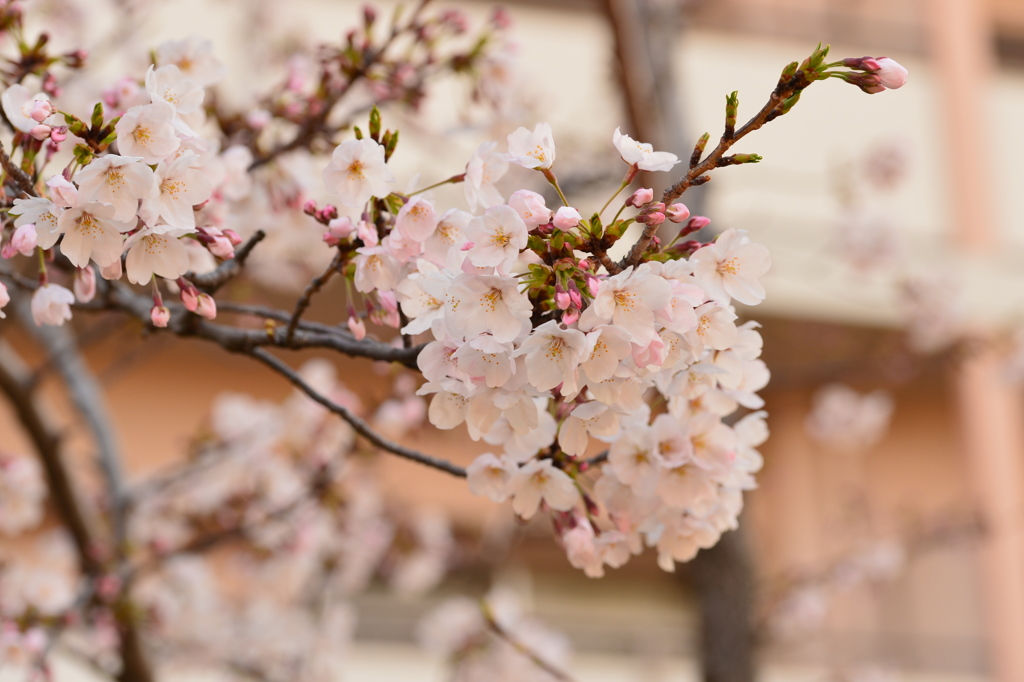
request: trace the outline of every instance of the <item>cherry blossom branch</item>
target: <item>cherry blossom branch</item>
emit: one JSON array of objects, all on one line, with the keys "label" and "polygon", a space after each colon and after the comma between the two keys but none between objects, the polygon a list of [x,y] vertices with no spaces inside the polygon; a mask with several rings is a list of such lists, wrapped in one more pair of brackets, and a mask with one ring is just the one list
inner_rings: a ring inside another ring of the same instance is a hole
[{"label": "cherry blossom branch", "polygon": [[199,274],[188,273],[185,277],[197,287],[212,294],[230,280],[239,274],[245,265],[247,259],[255,246],[267,236],[263,230],[257,230],[245,243],[235,250],[234,258],[221,262],[216,269],[209,273]]},{"label": "cherry blossom branch", "polygon": [[11,179],[13,179],[20,190],[32,196],[36,195],[34,184],[28,174],[15,164],[0,144],[0,164]]},{"label": "cherry blossom branch", "polygon": [[[354,85],[367,75],[370,69],[378,63],[404,29],[396,25],[391,28],[389,36],[379,49],[364,53],[364,62],[336,92],[330,94],[319,106],[317,113],[304,121],[293,138],[269,151],[256,157],[249,167],[250,172],[272,161],[283,154],[296,149],[308,147],[319,135],[329,136],[332,131],[325,130],[325,126],[335,107]],[[409,27],[417,19],[429,0],[420,0],[410,18]]]},{"label": "cherry blossom branch", "polygon": [[[790,77],[781,79],[759,112],[739,129],[734,129],[733,116],[727,116],[725,128],[717,146],[706,157],[700,159],[708,137],[702,137],[695,147],[686,175],[663,193],[661,200],[666,206],[675,201],[689,188],[702,185],[710,180],[709,172],[717,168],[753,161],[753,157],[747,158],[725,155],[733,145],[750,133],[761,128],[764,124],[784,114],[793,103],[792,98],[814,82],[804,70],[800,68]],[[624,258],[619,263],[620,269],[637,265],[654,238],[658,228],[658,224],[646,224],[641,235]],[[729,105],[734,106],[730,96]]]},{"label": "cherry blossom branch", "polygon": [[286,341],[291,342],[302,315],[311,303],[313,296],[320,291],[333,275],[338,274],[338,268],[343,258],[343,252],[338,250],[329,265],[322,274],[314,278],[307,286],[296,304],[292,315],[288,322],[285,337]]},{"label": "cherry blossom branch", "polygon": [[343,406],[335,403],[315,390],[294,370],[285,363],[262,348],[254,348],[247,353],[260,361],[287,379],[310,398],[343,419],[358,433],[375,446],[403,458],[411,460],[462,478],[466,477],[466,470],[445,460],[422,453],[393,442],[376,433],[368,424]]}]

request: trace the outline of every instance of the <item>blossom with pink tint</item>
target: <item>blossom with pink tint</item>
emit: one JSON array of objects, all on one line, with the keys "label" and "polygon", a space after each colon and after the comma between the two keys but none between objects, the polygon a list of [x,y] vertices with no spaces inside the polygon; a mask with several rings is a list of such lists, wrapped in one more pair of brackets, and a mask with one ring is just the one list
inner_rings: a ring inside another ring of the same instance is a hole
[{"label": "blossom with pink tint", "polygon": [[583,333],[575,329],[563,329],[558,322],[551,320],[536,328],[522,344],[515,355],[524,355],[529,383],[539,391],[548,391],[562,383],[561,395],[569,395],[577,393],[577,370],[584,358],[587,342]]},{"label": "blossom with pink tint", "polygon": [[[15,83],[7,88],[0,96],[0,104],[7,119],[16,130],[25,133],[29,133],[39,126],[47,116],[41,120],[32,115],[45,111],[45,108],[49,103],[45,94],[30,95],[27,88],[19,83]],[[49,135],[49,127],[45,135]]]},{"label": "blossom with pink tint", "polygon": [[508,483],[517,469],[515,464],[504,458],[499,458],[491,453],[486,453],[477,457],[467,468],[467,481],[469,489],[472,494],[487,497],[496,503],[500,503],[506,500],[510,493]]},{"label": "blossom with pink tint", "polygon": [[125,243],[127,254],[125,261],[125,270],[129,281],[138,284],[148,284],[154,275],[172,280],[182,276],[189,270],[189,259],[186,247],[180,239],[187,231],[160,224],[145,227],[130,237]]},{"label": "blossom with pink tint", "polygon": [[634,343],[647,346],[657,334],[655,327],[655,311],[665,308],[671,300],[671,288],[666,280],[652,273],[651,268],[643,265],[638,268],[630,268],[603,281],[599,293],[580,317],[580,329],[588,331],[601,324],[610,323],[626,331]]},{"label": "blossom with pink tint", "polygon": [[137,157],[124,157],[112,154],[108,154],[93,161],[80,171],[75,178],[78,184],[78,201],[104,203],[112,206],[116,209],[113,216],[116,220],[128,222],[138,213],[139,200],[149,196],[155,185],[155,178],[152,169]]},{"label": "blossom with pink tint", "polygon": [[513,511],[523,519],[530,519],[537,511],[542,501],[552,509],[560,511],[569,511],[580,501],[579,493],[572,479],[563,471],[555,467],[550,459],[539,460],[533,459],[517,469],[508,482],[508,489],[512,497]]},{"label": "blossom with pink tint", "polygon": [[488,266],[495,267],[500,274],[508,274],[520,253],[527,246],[528,232],[527,226],[514,209],[504,204],[488,208],[484,215],[473,218],[465,228],[465,237],[473,242],[473,247],[467,253],[468,260],[477,267]]},{"label": "blossom with pink tint", "polygon": [[0,319],[6,318],[6,314],[3,312],[3,308],[10,302],[10,296],[7,288],[5,284],[0,280]]},{"label": "blossom with pink tint", "polygon": [[418,242],[424,242],[436,229],[438,221],[436,212],[431,202],[422,197],[413,197],[399,210],[395,222],[395,229],[408,239]]},{"label": "blossom with pink tint", "polygon": [[87,203],[63,212],[58,221],[59,228],[64,235],[61,245],[61,251],[75,267],[85,268],[92,259],[101,266],[107,266],[121,258],[124,240],[123,234],[134,228],[136,223],[120,221],[115,218],[116,208],[108,204],[94,203]]},{"label": "blossom with pink tint", "polygon": [[652,144],[639,142],[621,132],[617,127],[613,134],[613,144],[623,160],[631,166],[635,166],[644,171],[668,171],[680,161],[676,155],[668,152],[654,152]]},{"label": "blossom with pink tint", "polygon": [[390,194],[395,178],[386,164],[384,147],[371,139],[365,138],[357,140],[347,140],[336,147],[330,162],[323,172],[323,182],[329,192],[340,196],[339,203],[350,208],[360,208],[373,196],[382,198]]},{"label": "blossom with pink tint", "polygon": [[494,184],[506,174],[509,164],[506,155],[495,151],[496,142],[490,141],[481,144],[471,158],[466,167],[464,186],[466,199],[471,211],[475,211],[479,208],[488,208],[504,203],[504,199]]},{"label": "blossom with pink tint", "polygon": [[637,208],[640,208],[644,205],[653,201],[654,196],[653,189],[649,188],[640,188],[633,193],[626,201],[627,205]]},{"label": "blossom with pink tint", "polygon": [[156,63],[161,66],[172,64],[179,68],[183,77],[192,80],[202,87],[210,86],[222,79],[228,69],[214,56],[211,42],[193,36],[182,40],[166,41],[158,46],[156,52]]},{"label": "blossom with pink tint", "polygon": [[555,159],[555,147],[551,128],[548,123],[539,123],[532,132],[522,126],[508,136],[508,157],[509,161],[528,169],[550,169]]},{"label": "blossom with pink tint", "polygon": [[518,190],[509,197],[508,206],[512,207],[530,230],[547,223],[551,220],[552,212],[546,205],[543,197],[538,193],[528,190]]},{"label": "blossom with pink tint", "polygon": [[715,242],[698,250],[690,259],[693,264],[693,272],[701,286],[715,299],[724,303],[731,298],[747,305],[756,305],[765,298],[765,290],[760,280],[771,266],[771,259],[765,246],[751,242],[744,230],[730,229],[720,235]]},{"label": "blossom with pink tint", "polygon": [[74,294],[64,287],[54,284],[46,284],[39,287],[34,293],[31,300],[31,310],[34,321],[38,325],[50,325],[59,326],[72,317],[70,306],[75,300]]},{"label": "blossom with pink tint", "polygon": [[198,110],[202,105],[205,94],[200,84],[186,76],[177,65],[169,64],[158,67],[151,65],[145,76],[145,88],[153,102],[162,101],[173,106],[177,114],[191,114]]},{"label": "blossom with pink tint", "polygon": [[17,217],[14,223],[16,228],[28,224],[35,225],[37,244],[38,248],[47,249],[52,248],[59,238],[62,231],[58,221],[64,209],[59,207],[49,200],[42,197],[30,197],[25,199],[19,198],[14,199],[14,205],[8,212]]},{"label": "blossom with pink tint", "polygon": [[498,342],[510,342],[529,330],[529,320],[533,307],[528,298],[519,291],[518,280],[509,277],[463,273],[454,279],[449,289],[445,312],[445,321],[450,331],[465,337],[476,336],[482,333],[492,333]]},{"label": "blossom with pink tint", "polygon": [[174,228],[192,231],[196,226],[194,207],[208,200],[213,192],[213,184],[200,168],[201,160],[194,154],[187,152],[169,161],[163,161],[157,165],[155,180],[150,187],[150,191],[144,199],[140,214],[147,223],[152,224],[160,221]]},{"label": "blossom with pink tint", "polygon": [[180,140],[176,134],[172,123],[175,116],[174,108],[165,102],[156,102],[151,104],[133,107],[124,114],[115,126],[119,152],[126,157],[140,157],[145,164],[156,164],[173,154],[180,147]]}]

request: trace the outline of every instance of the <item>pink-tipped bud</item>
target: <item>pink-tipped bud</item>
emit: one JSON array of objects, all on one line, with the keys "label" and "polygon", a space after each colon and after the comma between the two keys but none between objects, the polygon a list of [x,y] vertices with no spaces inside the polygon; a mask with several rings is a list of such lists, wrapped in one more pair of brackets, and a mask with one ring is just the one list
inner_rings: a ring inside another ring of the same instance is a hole
[{"label": "pink-tipped bud", "polygon": [[[227,260],[234,258],[234,247],[230,239],[222,234],[213,237],[211,241],[206,245],[210,253],[222,259]],[[214,228],[206,228],[209,230]]]},{"label": "pink-tipped bud", "polygon": [[100,268],[100,274],[102,278],[108,281],[112,281],[119,280],[123,274],[122,260],[118,257],[111,264]]},{"label": "pink-tipped bud", "polygon": [[639,208],[652,201],[654,196],[653,189],[649,188],[642,188],[637,190],[627,199],[626,204],[635,208]]},{"label": "pink-tipped bud", "polygon": [[704,216],[693,216],[687,223],[685,227],[680,230],[680,235],[684,236],[699,231],[711,223],[710,219]]},{"label": "pink-tipped bud", "polygon": [[877,58],[877,63],[878,67],[875,74],[880,78],[880,83],[884,88],[891,89],[897,89],[905,85],[908,79],[908,73],[907,69],[893,59],[887,57]]},{"label": "pink-tipped bud", "polygon": [[261,108],[257,108],[249,112],[246,116],[246,123],[254,130],[259,131],[266,127],[272,119],[271,113],[266,110]]},{"label": "pink-tipped bud", "polygon": [[337,246],[341,241],[329,231],[323,234],[322,239],[328,246],[333,247]]},{"label": "pink-tipped bud", "polygon": [[76,298],[80,303],[86,303],[90,301],[94,298],[96,291],[96,278],[95,271],[90,265],[85,268],[76,270],[73,281],[73,291]]},{"label": "pink-tipped bud", "polygon": [[557,308],[563,310],[568,309],[571,304],[571,299],[568,292],[559,284],[556,284],[554,298]]},{"label": "pink-tipped bud", "polygon": [[222,232],[225,238],[227,238],[232,245],[233,246],[237,246],[241,244],[243,240],[234,230],[228,229],[224,229]]},{"label": "pink-tipped bud", "polygon": [[578,262],[578,266],[579,270],[584,271],[591,269],[591,263],[589,259],[584,258]]},{"label": "pink-tipped bud", "polygon": [[354,337],[358,340],[364,339],[366,335],[366,330],[365,323],[352,312],[349,316],[347,322],[347,326]]},{"label": "pink-tipped bud", "polygon": [[337,239],[345,239],[354,232],[356,228],[351,219],[345,216],[341,216],[333,219],[328,223],[328,227],[329,233]]},{"label": "pink-tipped bud", "polygon": [[582,295],[575,281],[570,280],[568,292],[572,305],[576,308],[582,309]]},{"label": "pink-tipped bud", "polygon": [[681,203],[674,203],[665,208],[665,213],[668,220],[674,223],[682,223],[688,220],[691,214],[690,211],[686,205]]},{"label": "pink-tipped bud", "polygon": [[154,327],[165,328],[168,326],[170,319],[170,310],[165,306],[152,306],[150,313],[150,318]]},{"label": "pink-tipped bud", "polygon": [[50,139],[54,145],[58,145],[66,140],[67,136],[67,126],[59,126],[51,128]]},{"label": "pink-tipped bud", "polygon": [[379,291],[377,297],[382,307],[390,313],[398,311],[398,304],[396,294],[392,291]]},{"label": "pink-tipped bud", "polygon": [[553,219],[554,226],[561,230],[566,231],[576,227],[582,219],[582,217],[577,209],[570,207],[565,206],[558,208]]},{"label": "pink-tipped bud", "polygon": [[17,249],[12,242],[9,241],[3,245],[0,249],[0,258],[7,260],[15,257],[19,253]]},{"label": "pink-tipped bud", "polygon": [[336,207],[330,204],[324,206],[321,210],[317,212],[315,216],[317,220],[327,225],[332,220],[338,217],[338,212]]},{"label": "pink-tipped bud", "polygon": [[47,118],[51,116],[55,111],[49,101],[45,100],[35,100],[30,113],[29,116],[38,123],[42,123]]},{"label": "pink-tipped bud", "polygon": [[311,216],[316,214],[318,209],[315,201],[310,198],[303,206],[303,212]]},{"label": "pink-tipped bud", "polygon": [[33,253],[37,243],[37,237],[36,228],[33,223],[27,223],[17,228],[12,236],[11,243],[14,248],[24,256],[29,256]]},{"label": "pink-tipped bud", "polygon": [[569,325],[573,324],[578,321],[580,315],[580,311],[575,308],[570,308],[563,313],[561,317],[561,322],[564,324]]},{"label": "pink-tipped bud", "polygon": [[600,290],[600,280],[596,277],[590,274],[586,274],[585,281],[591,298],[595,298],[598,294]]},{"label": "pink-tipped bud", "polygon": [[32,128],[29,132],[30,136],[39,141],[45,140],[51,136],[52,129],[49,125],[41,124]]},{"label": "pink-tipped bud", "polygon": [[199,315],[209,320],[212,320],[216,318],[217,312],[215,300],[209,295],[201,292],[197,298],[197,306],[195,312]]},{"label": "pink-tipped bud", "polygon": [[658,211],[655,211],[642,215],[637,218],[637,222],[652,226],[658,226],[665,222],[666,218],[664,213]]},{"label": "pink-tipped bud", "polygon": [[181,287],[180,294],[181,301],[186,309],[191,312],[197,312],[198,300],[199,293],[195,286],[189,283],[185,283],[182,287],[181,284],[181,280],[179,280],[179,284]]}]

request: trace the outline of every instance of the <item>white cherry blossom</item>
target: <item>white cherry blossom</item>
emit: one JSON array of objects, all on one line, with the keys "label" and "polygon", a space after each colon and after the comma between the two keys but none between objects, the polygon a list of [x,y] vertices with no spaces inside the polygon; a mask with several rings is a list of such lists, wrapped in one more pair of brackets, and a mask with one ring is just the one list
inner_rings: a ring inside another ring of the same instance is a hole
[{"label": "white cherry blossom", "polygon": [[561,395],[575,394],[578,390],[576,384],[577,369],[582,361],[586,346],[586,338],[583,333],[575,329],[563,329],[558,322],[551,320],[536,328],[533,332],[522,344],[516,354],[525,356],[525,363],[530,384],[540,391],[550,390],[562,383]]},{"label": "white cherry blossom", "polygon": [[38,325],[52,325],[59,326],[72,317],[70,306],[75,300],[73,293],[64,287],[54,284],[46,284],[36,289],[31,300],[31,310],[34,321]]},{"label": "white cherry blossom", "polygon": [[517,469],[515,464],[505,459],[500,459],[492,453],[486,453],[477,457],[467,468],[467,481],[470,492],[475,495],[485,496],[497,503],[505,501],[509,495],[508,482]]},{"label": "white cherry blossom", "polygon": [[644,171],[668,171],[679,162],[678,156],[667,152],[654,152],[652,144],[639,142],[621,132],[617,127],[613,134],[613,144],[623,160],[630,165],[635,166]]},{"label": "white cherry blossom", "polygon": [[141,214],[148,223],[161,221],[177,229],[192,231],[196,226],[194,206],[201,204],[209,199],[213,191],[213,185],[207,176],[199,168],[201,161],[195,154],[188,152],[170,161],[161,162],[157,167],[156,178],[151,194],[144,200]]},{"label": "white cherry blossom", "polygon": [[97,203],[87,203],[75,208],[68,209],[59,216],[59,227],[64,236],[61,245],[61,251],[76,267],[85,268],[92,259],[102,267],[110,266],[114,261],[119,260],[122,253],[124,239],[123,234],[135,228],[135,220],[130,223],[116,220],[114,216],[117,210],[112,205]]},{"label": "white cherry blossom", "polygon": [[499,343],[513,341],[528,330],[532,306],[528,298],[518,291],[518,282],[515,278],[492,275],[478,275],[463,273],[454,279],[450,288],[445,313],[446,324],[451,332],[466,337],[490,332]]},{"label": "white cherry blossom", "polygon": [[18,216],[14,223],[17,228],[27,224],[34,224],[36,228],[37,247],[44,249],[48,249],[54,246],[62,232],[59,222],[59,218],[64,209],[57,206],[51,201],[43,197],[31,197],[27,198],[14,198],[14,206],[9,210],[10,214]]},{"label": "white cherry blossom", "polygon": [[180,239],[188,231],[166,225],[145,226],[126,241],[127,255],[125,261],[125,271],[129,281],[139,284],[147,284],[154,275],[173,280],[185,274],[189,268],[189,256],[186,248]]},{"label": "white cherry blossom", "polygon": [[109,204],[115,208],[114,219],[128,223],[136,214],[139,207],[139,200],[148,196],[155,187],[155,177],[152,169],[138,157],[126,157],[108,154],[93,161],[77,174],[78,192],[77,201]]},{"label": "white cherry blossom", "polygon": [[471,211],[475,211],[479,208],[488,208],[504,203],[503,197],[493,184],[499,180],[505,175],[508,169],[509,163],[505,155],[495,151],[496,142],[490,141],[481,144],[471,158],[466,167],[464,186],[466,199]]},{"label": "white cherry blossom", "polygon": [[465,228],[466,237],[475,244],[468,252],[467,257],[475,266],[493,266],[502,274],[507,274],[519,256],[520,251],[526,247],[528,236],[527,226],[515,211],[508,206],[500,205],[488,208],[484,215],[473,218]]},{"label": "white cherry blossom", "polygon": [[560,511],[569,511],[579,502],[579,493],[572,479],[563,471],[555,467],[550,459],[539,460],[535,459],[523,465],[511,477],[508,487],[513,499],[512,504],[514,512],[524,519],[530,519],[537,511],[542,501],[550,508]]},{"label": "white cherry blossom", "polygon": [[162,101],[146,105],[133,107],[124,114],[115,126],[119,153],[128,157],[140,157],[145,164],[155,164],[172,155],[181,145],[172,123],[175,115],[174,107]]},{"label": "white cherry blossom", "polygon": [[529,169],[550,169],[555,159],[555,148],[551,128],[548,123],[539,123],[532,132],[522,126],[508,136],[509,161]]},{"label": "white cherry blossom", "polygon": [[745,230],[730,229],[722,233],[715,242],[697,250],[691,258],[695,277],[714,299],[726,303],[732,298],[747,305],[756,305],[765,298],[765,290],[760,280],[772,265],[766,246],[750,242]]},{"label": "white cherry blossom", "polygon": [[177,114],[190,114],[199,109],[202,105],[205,94],[200,84],[186,76],[176,64],[168,64],[158,68],[152,65],[145,76],[145,89],[154,103],[160,101],[173,105]]},{"label": "white cherry blossom", "polygon": [[331,161],[323,172],[323,182],[329,192],[340,196],[340,204],[350,208],[360,208],[373,196],[382,198],[391,193],[390,185],[396,180],[386,164],[384,147],[368,137],[358,140],[348,140],[337,146],[333,152]]}]

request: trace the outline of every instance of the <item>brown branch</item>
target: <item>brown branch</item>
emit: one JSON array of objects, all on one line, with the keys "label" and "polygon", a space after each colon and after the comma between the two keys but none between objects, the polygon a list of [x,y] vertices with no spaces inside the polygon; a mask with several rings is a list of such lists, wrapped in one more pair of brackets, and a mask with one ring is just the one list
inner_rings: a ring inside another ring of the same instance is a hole
[{"label": "brown branch", "polygon": [[9,156],[0,143],[0,164],[8,175],[14,180],[18,187],[25,193],[34,196],[37,194],[32,180],[27,173],[17,166]]},{"label": "brown branch", "polygon": [[[756,115],[732,134],[727,129],[723,134],[717,146],[702,160],[691,166],[684,177],[663,193],[661,201],[668,206],[690,188],[704,184],[710,180],[708,173],[716,168],[728,165],[733,165],[734,161],[725,157],[726,152],[737,142],[766,123],[782,114],[786,100],[810,85],[811,81],[803,70],[798,70],[791,78],[780,81],[766,103]],[[647,224],[639,238],[619,264],[621,269],[638,264],[643,254],[651,244],[657,230],[657,226]]]},{"label": "brown branch", "polygon": [[214,293],[226,283],[240,273],[254,247],[267,236],[263,230],[257,230],[247,241],[235,251],[234,258],[223,261],[213,272],[201,274],[188,273],[185,277],[197,287],[209,293]]},{"label": "brown branch", "polygon": [[337,274],[338,268],[342,261],[343,252],[338,250],[328,267],[320,276],[316,277],[310,282],[297,302],[292,315],[288,322],[285,335],[286,342],[291,342],[302,315],[310,305],[313,296],[323,288],[333,275]]},{"label": "brown branch", "polygon": [[484,600],[481,604],[481,610],[487,625],[495,635],[509,644],[518,652],[528,658],[533,664],[561,682],[573,682],[571,677],[542,658],[531,648],[511,633],[499,623],[495,617],[489,604]]},{"label": "brown branch", "polygon": [[307,396],[344,420],[359,434],[376,447],[409,460],[414,461],[462,478],[466,477],[466,470],[445,460],[425,454],[390,441],[374,431],[368,424],[343,406],[335,403],[315,390],[292,368],[262,348],[255,348],[247,353],[260,361],[287,379]]}]

